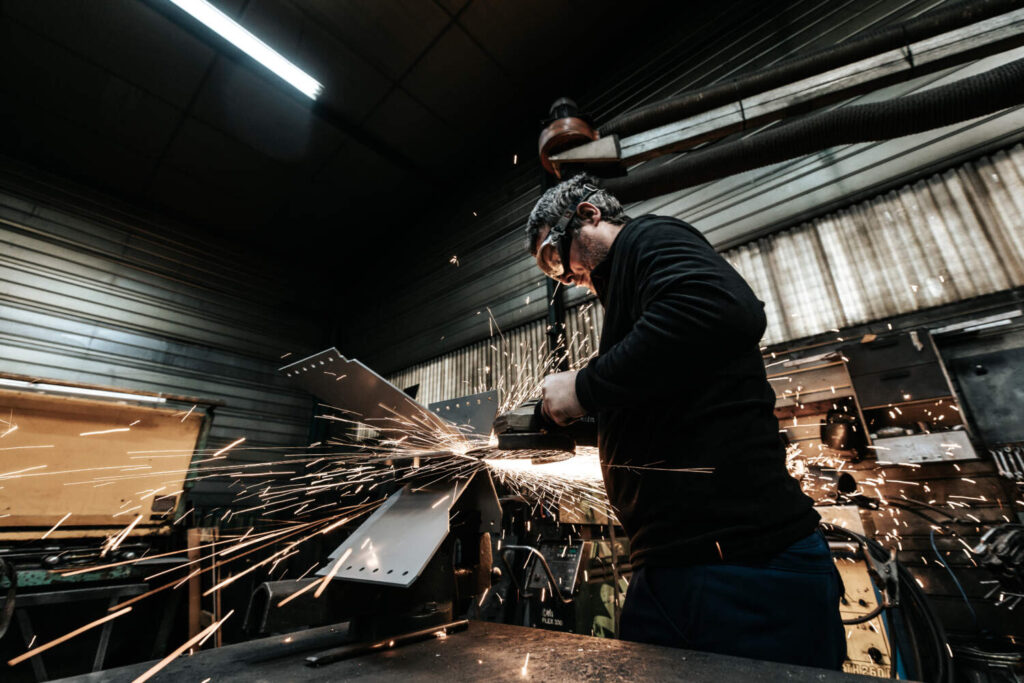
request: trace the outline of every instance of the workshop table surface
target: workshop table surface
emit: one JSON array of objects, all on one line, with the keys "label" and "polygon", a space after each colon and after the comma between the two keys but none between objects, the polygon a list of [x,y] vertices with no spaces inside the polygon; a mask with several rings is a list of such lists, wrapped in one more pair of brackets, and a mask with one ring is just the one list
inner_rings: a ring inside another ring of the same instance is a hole
[{"label": "workshop table surface", "polygon": [[[364,655],[313,668],[305,664],[305,657],[341,644],[347,624],[307,630],[203,651],[172,661],[151,680],[200,682],[208,678],[214,683],[226,681],[300,681],[381,680],[424,681],[505,680],[592,681],[615,680],[684,680],[693,682],[723,683],[727,681],[792,682],[868,681],[877,679],[814,668],[802,667],[615,640],[484,622],[471,622],[466,630]],[[155,661],[63,679],[67,681],[130,681],[150,668]]]}]

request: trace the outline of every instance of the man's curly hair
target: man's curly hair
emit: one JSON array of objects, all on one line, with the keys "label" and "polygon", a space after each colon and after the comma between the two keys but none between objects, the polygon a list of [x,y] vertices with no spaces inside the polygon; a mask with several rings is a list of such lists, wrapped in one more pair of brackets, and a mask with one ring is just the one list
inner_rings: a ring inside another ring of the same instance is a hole
[{"label": "man's curly hair", "polygon": [[[598,179],[588,174],[578,174],[545,191],[532,210],[526,227],[527,237],[527,248],[531,255],[536,255],[538,237],[542,229],[546,226],[550,227],[557,223],[562,214],[582,201],[587,192],[585,185],[598,186]],[[617,198],[601,188],[587,200],[601,211],[602,219],[614,225],[623,225],[630,220]],[[578,232],[580,217],[573,218],[567,227],[567,231]]]}]

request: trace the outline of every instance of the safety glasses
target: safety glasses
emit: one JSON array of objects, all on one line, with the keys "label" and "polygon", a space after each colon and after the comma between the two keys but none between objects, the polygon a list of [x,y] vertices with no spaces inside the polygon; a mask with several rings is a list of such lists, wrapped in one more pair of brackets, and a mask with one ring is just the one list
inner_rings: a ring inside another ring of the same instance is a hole
[{"label": "safety glasses", "polygon": [[558,250],[561,243],[571,246],[571,238],[564,238],[556,241],[554,232],[550,232],[539,248],[536,257],[539,267],[549,277],[565,284],[571,284],[573,274],[563,265],[568,259],[567,257],[564,262]]},{"label": "safety glasses", "polygon": [[589,184],[584,186],[586,193],[580,201],[571,209],[566,210],[538,248],[536,259],[541,270],[549,277],[565,284],[571,284],[574,277],[568,266],[573,232],[567,229],[570,223],[577,215],[580,205],[588,200],[599,188]]}]

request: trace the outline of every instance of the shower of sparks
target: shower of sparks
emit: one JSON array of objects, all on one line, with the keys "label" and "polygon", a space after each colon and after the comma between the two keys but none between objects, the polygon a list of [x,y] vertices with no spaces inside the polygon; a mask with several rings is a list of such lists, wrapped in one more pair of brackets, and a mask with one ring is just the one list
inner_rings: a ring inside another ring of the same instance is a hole
[{"label": "shower of sparks", "polygon": [[103,617],[83,626],[55,639],[28,651],[8,661],[8,666],[14,666],[40,653],[64,642],[90,629],[119,617],[131,611],[132,608],[128,607],[117,612]]},{"label": "shower of sparks", "polygon": [[68,512],[51,528],[45,533],[43,535],[40,540],[44,540],[49,536],[65,521],[70,517],[72,513]]},{"label": "shower of sparks", "polygon": [[124,427],[120,428],[115,428],[103,430],[93,431],[80,433],[79,436],[90,436],[107,434],[111,433],[126,432],[130,431],[130,427]]},{"label": "shower of sparks", "polygon": [[322,582],[316,581],[312,581],[301,589],[284,598],[277,603],[277,607],[281,607],[291,601],[312,589],[316,588],[321,585]]},{"label": "shower of sparks", "polygon": [[[599,459],[596,450],[592,448],[577,448],[578,454],[565,459],[565,454],[553,454],[549,452],[534,452],[535,458],[524,458],[516,451],[513,457],[496,452],[482,460],[500,482],[517,494],[547,509],[556,511],[561,507],[568,507],[583,513],[590,511],[605,517],[614,518],[614,513],[608,501],[604,488]],[[550,462],[545,462],[545,456],[561,458]]]},{"label": "shower of sparks", "polygon": [[202,642],[215,633],[227,619],[231,617],[235,610],[231,610],[221,619],[215,622],[199,633],[188,640],[164,658],[133,681],[132,683],[143,683],[151,678],[175,659],[194,645]]},{"label": "shower of sparks", "polygon": [[245,437],[241,437],[215,452],[210,458],[214,458],[219,456],[238,445],[242,443],[246,440]]},{"label": "shower of sparks", "polygon": [[[242,577],[261,570],[270,573],[283,566],[282,578],[289,574],[288,561],[306,540],[343,531],[377,509],[392,491],[407,485],[417,490],[455,482],[455,491],[434,504],[453,503],[475,474],[488,474],[551,518],[568,516],[616,519],[605,492],[597,449],[579,448],[576,454],[546,451],[499,452],[494,437],[474,434],[463,428],[439,426],[434,419],[392,414],[366,421],[343,406],[320,405],[316,418],[342,428],[346,435],[299,447],[244,446],[244,436],[219,449],[128,451],[126,465],[66,469],[41,464],[0,474],[0,481],[76,474],[63,485],[100,487],[125,482],[138,483],[113,517],[127,516],[101,545],[101,559],[122,545],[155,500],[170,499],[173,504],[184,489],[203,479],[226,482],[234,497],[230,505],[202,512],[221,521],[221,538],[201,546],[200,555],[145,577],[167,581],[110,608],[106,621],[127,612],[132,604],[168,590],[180,590],[203,575],[225,577],[209,583],[204,595],[215,594]],[[542,378],[567,360],[572,368],[582,367],[596,352],[596,339],[578,331],[564,333],[557,351],[537,350],[504,334],[488,308],[496,368],[480,367],[476,380],[464,382],[466,394],[497,388],[500,413],[540,395]],[[900,549],[903,506],[915,505],[941,512],[946,518],[980,527],[981,516],[953,517],[977,503],[987,507],[992,503],[983,496],[949,496],[935,502],[926,481],[913,480],[918,465],[878,461],[878,468],[857,471],[858,492],[880,499],[878,541]],[[848,460],[823,446],[803,447],[798,443],[787,450],[787,466],[806,492],[817,500],[834,500],[836,476],[851,469]],[[311,591],[320,598],[348,559],[351,549],[330,564],[330,571],[278,602],[279,607]],[[139,680],[153,675],[177,656],[212,636],[228,616],[188,641]],[[712,473],[710,468],[674,468],[664,462],[626,469],[700,477]],[[57,571],[62,577],[138,563],[140,558]],[[174,504],[164,515],[167,523],[179,524],[201,512],[191,508],[176,516]],[[233,449],[259,455],[259,462],[233,462],[224,454]],[[578,328],[591,328],[592,303],[580,308]],[[818,429],[819,418],[801,415],[794,425]],[[186,555],[185,548],[144,557],[148,559]],[[297,578],[304,578],[321,565],[315,562]],[[128,431],[127,427],[82,435]],[[526,677],[529,654],[520,672]],[[69,512],[46,535],[71,516]],[[346,379],[327,372],[335,382]],[[953,443],[944,452],[952,457]],[[54,448],[44,445],[19,448]]]},{"label": "shower of sparks", "polygon": [[[206,511],[210,515],[221,515],[221,539],[201,545],[199,555],[148,575],[145,580],[156,582],[150,590],[114,605],[103,618],[43,646],[53,647],[92,627],[127,613],[135,603],[219,573],[222,579],[211,582],[203,595],[215,594],[244,576],[260,571],[273,572],[299,552],[301,543],[359,522],[387,499],[385,491],[411,484],[418,489],[455,481],[456,490],[435,504],[451,503],[474,475],[485,471],[494,474],[537,505],[611,512],[603,488],[596,453],[590,452],[560,463],[532,464],[531,457],[540,459],[550,454],[520,451],[518,461],[497,450],[491,437],[477,435],[456,427],[438,425],[436,420],[395,414],[369,422],[341,408],[322,406],[318,418],[346,427],[351,436],[297,448],[246,447],[270,455],[257,462],[230,462],[224,454],[246,442],[243,436],[222,448],[193,451],[165,450],[127,451],[127,464],[71,468],[41,464],[0,473],[0,481],[60,476],[63,485],[100,487],[129,482],[140,483],[112,517],[130,516],[130,521],[101,542],[96,564],[55,571],[63,577],[139,563],[143,558],[101,563],[120,547],[146,516],[142,509],[158,499],[177,500],[183,489],[201,480],[226,480],[235,496],[230,507]],[[536,368],[552,369],[562,356],[547,353],[518,367],[511,377],[497,376],[505,407],[539,394]],[[279,607],[310,591],[320,597],[346,561],[351,550],[334,562],[328,574],[278,602]],[[147,680],[182,653],[211,637],[228,616],[189,640],[137,680]],[[232,516],[255,515],[262,527],[246,526],[231,534]],[[191,508],[174,518],[174,504],[164,515],[167,522],[180,523],[195,512]],[[80,434],[88,436],[130,431],[130,426]],[[187,548],[143,557],[184,557]],[[72,515],[68,512],[43,536],[44,540]],[[8,449],[50,448],[54,445],[14,446]],[[589,349],[589,340],[574,344],[577,351]],[[303,572],[301,579],[319,566],[316,562]],[[185,421],[197,407],[193,406],[180,419]],[[5,421],[5,436],[13,424]]]},{"label": "shower of sparks", "polygon": [[[302,448],[248,448],[272,454],[258,462],[230,462],[222,456],[245,442],[244,436],[217,450],[181,451],[128,451],[128,460],[142,463],[80,468],[49,467],[43,464],[0,474],[0,479],[77,476],[63,485],[107,486],[115,483],[140,482],[132,497],[126,498],[114,517],[130,516],[131,521],[102,542],[100,559],[119,548],[146,516],[141,509],[157,498],[176,499],[184,487],[205,479],[228,480],[235,495],[230,508],[209,510],[208,514],[222,514],[222,537],[202,546],[200,556],[150,574],[147,581],[164,580],[145,593],[125,600],[109,609],[112,613],[168,590],[180,589],[203,575],[217,571],[228,577],[212,583],[203,594],[212,595],[251,572],[277,570],[307,539],[340,530],[374,511],[388,497],[380,490],[383,484],[426,488],[444,482],[467,482],[479,472],[491,472],[538,505],[572,507],[610,512],[595,451],[562,462],[534,464],[530,457],[543,458],[546,453],[520,451],[518,460],[495,449],[492,438],[437,424],[435,420],[393,414],[370,423],[345,410],[323,405],[317,418],[342,424],[353,435]],[[506,403],[517,402],[538,394],[540,385],[533,372],[521,367],[513,378],[499,377]],[[310,590],[321,596],[348,556],[342,555],[327,575],[281,601],[281,605]],[[64,577],[136,563],[142,558],[56,571]],[[257,530],[251,524],[227,536],[233,516],[255,514],[264,526]],[[559,359],[551,355],[536,359],[537,367],[550,367]],[[233,571],[241,559],[261,553],[240,571]],[[184,556],[185,548],[145,558]],[[457,491],[436,502],[439,506],[458,497]],[[190,509],[169,522],[179,523],[194,512]],[[386,434],[388,438],[374,438],[373,434]],[[186,643],[186,650],[201,639]]]},{"label": "shower of sparks", "polygon": [[324,578],[314,594],[314,597],[319,598],[334,577],[338,572],[343,564],[352,553],[352,548],[348,548],[338,559]]},{"label": "shower of sparks", "polygon": [[100,557],[104,557],[107,553],[117,549],[122,542],[142,519],[143,515],[137,515],[135,519],[122,531],[110,538],[101,550]]},{"label": "shower of sparks", "polygon": [[47,465],[39,465],[31,467],[4,473],[0,473],[0,480],[12,478],[16,478],[23,473],[40,469],[43,469],[47,467]]},{"label": "shower of sparks", "polygon": [[[40,465],[0,474],[0,479],[82,474],[81,480],[64,483],[70,485],[105,486],[130,480],[153,483],[137,493],[137,504],[128,499],[115,516],[131,514],[184,477],[187,484],[204,479],[229,479],[235,492],[235,507],[223,511],[226,523],[238,514],[257,513],[264,520],[281,523],[280,515],[310,520],[312,533],[327,533],[341,527],[380,504],[378,486],[388,481],[404,484],[414,480],[431,484],[445,480],[467,480],[478,471],[487,470],[513,483],[517,490],[539,503],[559,497],[576,488],[575,494],[593,507],[608,509],[595,453],[587,453],[582,460],[558,465],[533,465],[529,457],[542,457],[544,453],[520,452],[516,462],[494,449],[490,439],[453,429],[441,429],[428,421],[396,415],[367,424],[347,411],[324,406],[320,419],[337,422],[365,433],[385,432],[400,435],[373,443],[358,438],[333,440],[318,447],[287,449],[282,458],[253,463],[211,463],[244,442],[244,436],[215,451],[129,451],[130,457],[147,459],[148,465],[61,469]],[[566,357],[564,348],[559,354],[543,353],[534,358],[525,358],[509,373],[500,373],[496,380],[503,395],[502,408],[513,406],[539,393],[538,368],[545,373]],[[582,365],[593,352],[591,341],[575,335],[567,343]],[[263,540],[276,542],[271,534],[256,534],[248,540],[236,542],[236,549]],[[516,355],[491,315],[505,356]],[[108,552],[128,535],[124,530],[105,541]],[[330,495],[344,496],[353,505],[341,506],[336,502],[323,502]],[[180,464],[157,466],[157,458],[180,459]],[[128,428],[83,433],[87,435],[129,430]],[[180,522],[193,511],[189,510],[173,522]],[[162,495],[171,498],[182,491]]]}]

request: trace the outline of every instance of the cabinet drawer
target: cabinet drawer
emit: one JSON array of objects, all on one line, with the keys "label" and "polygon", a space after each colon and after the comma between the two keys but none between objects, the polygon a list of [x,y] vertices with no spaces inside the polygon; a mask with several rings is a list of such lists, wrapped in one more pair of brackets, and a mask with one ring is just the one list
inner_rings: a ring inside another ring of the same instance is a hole
[{"label": "cabinet drawer", "polygon": [[927,330],[919,330],[885,337],[868,343],[861,343],[843,347],[843,353],[848,359],[849,372],[853,376],[877,373],[904,367],[939,362]]},{"label": "cabinet drawer", "polygon": [[892,369],[882,372],[858,375],[851,378],[856,395],[862,409],[893,404],[952,396],[952,391],[939,363],[930,363]]}]

